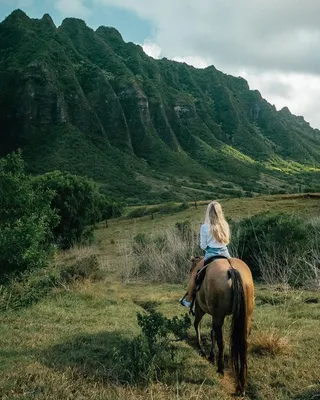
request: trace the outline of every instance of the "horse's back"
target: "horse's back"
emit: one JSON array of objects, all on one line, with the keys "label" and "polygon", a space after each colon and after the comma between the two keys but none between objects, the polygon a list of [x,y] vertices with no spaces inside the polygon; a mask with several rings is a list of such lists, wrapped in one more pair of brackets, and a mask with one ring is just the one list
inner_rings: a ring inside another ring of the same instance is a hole
[{"label": "horse's back", "polygon": [[[253,298],[253,283],[251,271],[247,265],[240,259],[232,258],[230,261],[222,259],[212,262],[207,268],[205,279],[198,295],[198,301],[201,308],[208,314],[215,315],[219,318],[219,315],[223,316],[232,314],[232,301],[233,297],[232,284],[230,277],[229,271],[231,267],[239,271],[242,279],[244,290],[249,299]],[[251,301],[249,301],[249,308],[251,308]]]}]

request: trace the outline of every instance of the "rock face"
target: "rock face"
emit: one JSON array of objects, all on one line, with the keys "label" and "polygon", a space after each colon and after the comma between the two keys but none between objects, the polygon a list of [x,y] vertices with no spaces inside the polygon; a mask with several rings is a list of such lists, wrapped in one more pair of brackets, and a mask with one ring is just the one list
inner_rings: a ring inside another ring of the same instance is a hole
[{"label": "rock face", "polygon": [[66,19],[58,29],[48,14],[40,20],[33,20],[18,9],[0,24],[0,156],[22,147],[32,172],[38,173],[57,168],[88,175],[104,184],[107,192],[119,197],[144,195],[152,186],[136,181],[136,173],[166,181],[174,179],[184,179],[189,182],[204,183],[214,179],[232,182],[245,190],[263,191],[259,185],[261,174],[267,174],[290,183],[316,182],[319,178],[320,146],[320,133],[309,126],[302,117],[296,117],[286,108],[278,112],[262,98],[258,91],[250,91],[246,80],[226,75],[211,67],[202,70],[164,59],[156,61],[145,54],[140,46],[124,42],[119,32],[112,28],[102,27],[93,32],[82,20]]}]

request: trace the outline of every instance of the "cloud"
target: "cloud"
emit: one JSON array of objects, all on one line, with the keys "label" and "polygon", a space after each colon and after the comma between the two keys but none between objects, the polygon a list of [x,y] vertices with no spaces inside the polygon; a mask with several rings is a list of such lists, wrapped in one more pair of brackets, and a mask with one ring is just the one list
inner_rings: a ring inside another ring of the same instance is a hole
[{"label": "cloud", "polygon": [[320,73],[320,26],[318,22],[318,16],[320,12],[320,2],[313,0],[298,1],[294,0],[195,0],[163,0],[159,2],[152,2],[148,0],[92,0],[97,3],[117,6],[133,11],[142,18],[150,20],[155,24],[156,32],[153,41],[159,45],[167,57],[186,57],[195,56],[207,58],[210,53],[211,60],[221,68],[225,63],[240,67],[255,67],[263,70],[267,69],[282,70],[295,72]]},{"label": "cloud", "polygon": [[243,72],[241,75],[247,79],[252,89],[257,89],[267,98],[269,102],[276,105],[278,109],[287,106],[295,115],[303,115],[306,120],[310,122],[312,126],[320,128],[320,119],[318,101],[320,97],[320,77],[310,74],[305,74],[291,73],[287,74],[281,73],[268,73],[258,74],[254,71],[252,72]]},{"label": "cloud", "polygon": [[206,60],[200,57],[194,56],[187,56],[183,57],[174,57],[172,58],[173,60],[191,65],[197,68],[205,68],[209,65],[210,65]]},{"label": "cloud", "polygon": [[162,49],[155,43],[147,39],[146,39],[143,44],[142,46],[144,50],[145,53],[152,57],[156,59],[160,58],[160,57],[162,53]]},{"label": "cloud", "polygon": [[[161,47],[155,43],[147,39],[146,39],[143,44],[142,46],[145,53],[155,59],[159,59],[163,56]],[[208,66],[209,64],[203,59],[199,57],[193,56],[189,56],[185,57],[173,57],[172,59],[175,61],[189,64],[190,65],[194,66],[197,68],[204,68]]]},{"label": "cloud", "polygon": [[34,3],[34,0],[0,0],[0,5],[3,4],[11,6],[14,8],[21,8],[23,9],[31,7]]},{"label": "cloud", "polygon": [[91,11],[89,7],[84,4],[86,2],[83,0],[57,0],[55,4],[55,8],[65,17],[72,17],[85,18],[91,15]]}]

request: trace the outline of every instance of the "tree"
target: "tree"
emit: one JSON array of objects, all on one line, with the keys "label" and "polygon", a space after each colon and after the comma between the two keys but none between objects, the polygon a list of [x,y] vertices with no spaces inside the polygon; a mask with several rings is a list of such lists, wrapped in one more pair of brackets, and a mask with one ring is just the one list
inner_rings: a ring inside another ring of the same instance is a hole
[{"label": "tree", "polygon": [[3,280],[6,275],[15,272],[21,272],[27,269],[31,268],[44,266],[47,262],[50,248],[50,242],[51,228],[56,225],[57,219],[51,209],[50,204],[53,194],[50,190],[44,191],[39,188],[36,190],[33,184],[33,178],[25,173],[25,166],[21,156],[20,152],[9,154],[6,158],[0,159],[0,280]]},{"label": "tree", "polygon": [[59,217],[59,224],[53,228],[54,241],[63,249],[69,248],[77,243],[82,243],[92,238],[93,232],[94,224],[112,215],[112,207],[107,208],[108,204],[105,197],[99,193],[96,184],[92,181],[86,178],[59,171],[54,171],[36,178],[36,185],[42,189],[55,192],[54,196],[51,202],[51,208],[56,212]]}]

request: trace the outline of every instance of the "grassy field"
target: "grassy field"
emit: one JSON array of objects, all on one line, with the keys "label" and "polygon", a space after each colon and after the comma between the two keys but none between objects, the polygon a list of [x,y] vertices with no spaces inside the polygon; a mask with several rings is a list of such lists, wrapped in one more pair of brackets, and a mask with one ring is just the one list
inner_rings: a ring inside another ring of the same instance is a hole
[{"label": "grassy field", "polygon": [[[112,263],[117,258],[117,244],[125,239],[129,238],[138,233],[148,233],[151,231],[158,231],[163,229],[172,227],[178,222],[189,221],[194,229],[198,231],[201,223],[203,223],[207,202],[197,202],[197,210],[193,206],[181,212],[170,215],[155,215],[153,220],[150,216],[129,220],[125,218],[118,220],[112,220],[108,222],[109,229],[105,229],[105,224],[100,224],[96,233],[97,242],[102,256],[106,257],[107,262]],[[307,197],[299,195],[264,196],[253,198],[249,198],[229,199],[221,201],[226,217],[234,219],[239,219],[263,212],[285,212],[301,214],[308,218],[320,217],[320,193],[317,197]]]},{"label": "grassy field", "polygon": [[[145,282],[134,282],[124,285],[119,278],[118,270],[121,259],[118,242],[136,233],[161,229],[189,219],[196,228],[203,219],[204,204],[197,209],[191,208],[175,215],[148,217],[135,220],[110,221],[108,229],[102,223],[96,233],[96,245],[93,249],[99,255],[108,274],[104,281],[95,283],[89,282],[54,289],[52,293],[40,302],[28,308],[0,313],[0,389],[1,399],[139,399],[231,399],[234,387],[231,372],[227,370],[224,379],[218,375],[215,368],[199,355],[195,348],[194,331],[190,329],[188,340],[177,343],[179,357],[185,359],[183,367],[147,387],[129,386],[119,382],[114,372],[119,368],[113,356],[126,340],[131,340],[140,333],[135,313],[144,311],[145,302],[153,302],[158,310],[168,317],[185,314],[185,310],[177,302],[185,289],[184,285],[155,284],[151,285]],[[319,292],[291,290],[284,287],[271,287],[256,285],[256,305],[253,321],[253,331],[250,340],[248,398],[258,400],[308,400],[320,398],[319,364],[320,296]],[[276,197],[262,197],[254,199],[234,199],[223,202],[226,215],[235,218],[251,215],[263,210],[292,211],[303,213],[309,217],[320,216],[319,199]],[[202,330],[207,350],[209,350],[210,318],[205,317]],[[58,256],[59,263],[67,263],[74,258],[75,250]],[[227,342],[228,322],[225,328]]]}]

